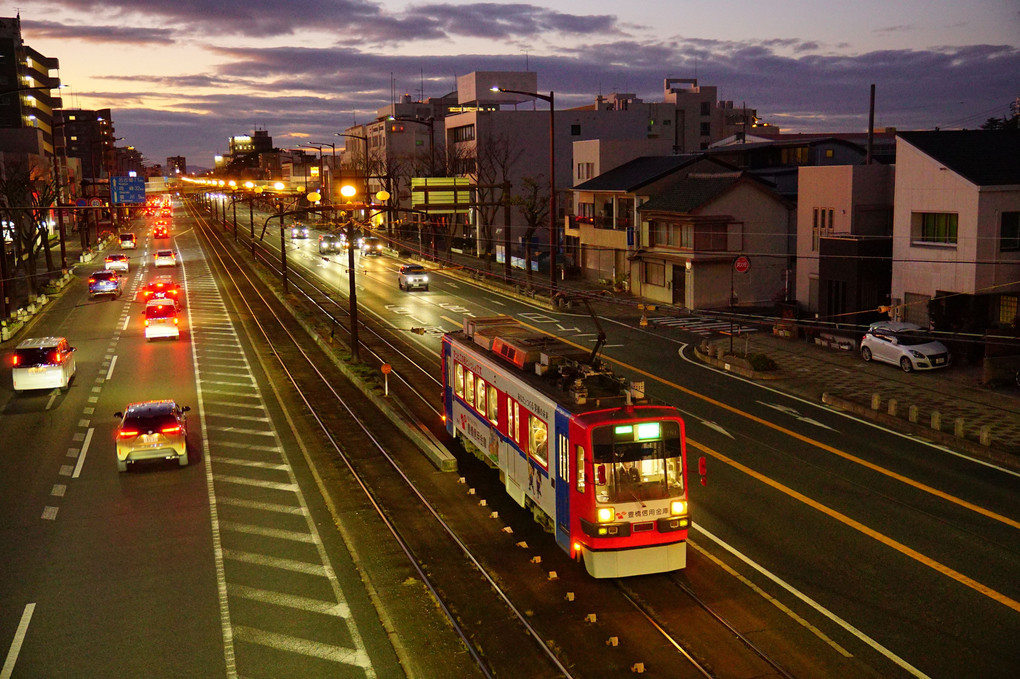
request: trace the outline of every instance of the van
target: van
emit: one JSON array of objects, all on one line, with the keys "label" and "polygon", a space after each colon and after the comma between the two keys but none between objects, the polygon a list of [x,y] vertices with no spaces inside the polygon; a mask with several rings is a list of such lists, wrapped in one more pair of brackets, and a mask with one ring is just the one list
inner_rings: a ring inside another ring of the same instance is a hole
[{"label": "van", "polygon": [[44,337],[23,340],[15,349],[12,372],[14,392],[18,393],[27,390],[59,388],[66,391],[76,372],[76,364],[74,356],[76,348],[70,346],[65,337]]},{"label": "van", "polygon": [[152,299],[146,305],[144,313],[145,336],[147,340],[166,337],[179,339],[179,318],[175,302],[167,299]]}]

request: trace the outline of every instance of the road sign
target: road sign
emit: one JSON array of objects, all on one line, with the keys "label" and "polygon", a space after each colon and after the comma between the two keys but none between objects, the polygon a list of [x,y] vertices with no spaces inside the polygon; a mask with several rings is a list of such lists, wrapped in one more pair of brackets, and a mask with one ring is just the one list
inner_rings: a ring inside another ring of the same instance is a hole
[{"label": "road sign", "polygon": [[86,207],[88,203],[88,201],[84,198],[78,198],[75,203],[77,207]]},{"label": "road sign", "polygon": [[146,199],[145,188],[145,178],[136,176],[111,177],[111,199],[113,204],[124,204],[128,203],[139,204],[144,204]]},{"label": "road sign", "polygon": [[99,207],[103,206],[103,200],[100,198],[94,197],[89,199],[89,207]]},{"label": "road sign", "polygon": [[750,260],[745,256],[738,256],[734,261],[734,268],[736,272],[741,273],[745,273],[749,270],[750,266]]}]

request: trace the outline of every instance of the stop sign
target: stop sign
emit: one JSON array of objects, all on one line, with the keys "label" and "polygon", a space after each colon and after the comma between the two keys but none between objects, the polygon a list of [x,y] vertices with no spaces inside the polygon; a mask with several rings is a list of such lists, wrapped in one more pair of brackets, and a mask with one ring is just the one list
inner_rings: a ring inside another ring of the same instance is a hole
[{"label": "stop sign", "polygon": [[748,271],[750,267],[750,263],[749,259],[745,256],[738,256],[734,261],[734,267],[735,271],[740,273],[744,273]]}]

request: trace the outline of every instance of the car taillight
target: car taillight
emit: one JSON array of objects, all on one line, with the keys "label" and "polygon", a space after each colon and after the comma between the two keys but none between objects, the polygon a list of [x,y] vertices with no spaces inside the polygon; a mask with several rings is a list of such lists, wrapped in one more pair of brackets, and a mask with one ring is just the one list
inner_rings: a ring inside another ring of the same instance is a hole
[{"label": "car taillight", "polygon": [[137,436],[140,433],[136,430],[120,430],[118,433],[118,438],[129,438]]},{"label": "car taillight", "polygon": [[93,278],[89,278],[88,281],[89,284],[95,283],[96,281],[97,280]]},{"label": "car taillight", "polygon": [[164,427],[160,430],[162,434],[175,434],[180,433],[181,429],[182,429],[180,425],[173,425],[171,426]]},{"label": "car taillight", "polygon": [[59,364],[63,362],[64,358],[64,356],[58,352],[56,352],[53,356],[51,362],[55,364]]},{"label": "car taillight", "polygon": [[147,319],[145,319],[144,324],[145,327],[148,327],[149,325],[149,320]]},{"label": "car taillight", "polygon": [[179,322],[178,318],[176,317],[174,317],[173,321],[176,326]]},{"label": "car taillight", "polygon": [[15,354],[12,358],[12,365],[14,366],[18,366],[20,362],[19,356]]}]

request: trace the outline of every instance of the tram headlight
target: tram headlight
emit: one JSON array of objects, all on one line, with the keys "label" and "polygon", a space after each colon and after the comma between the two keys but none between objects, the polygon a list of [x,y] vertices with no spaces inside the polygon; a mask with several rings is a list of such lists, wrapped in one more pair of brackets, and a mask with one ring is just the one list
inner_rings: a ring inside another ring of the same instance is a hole
[{"label": "tram headlight", "polygon": [[682,500],[676,500],[671,502],[671,515],[683,515],[687,513],[687,502]]},{"label": "tram headlight", "polygon": [[599,523],[608,523],[613,521],[615,517],[615,511],[613,507],[600,507],[597,511],[597,518]]}]

